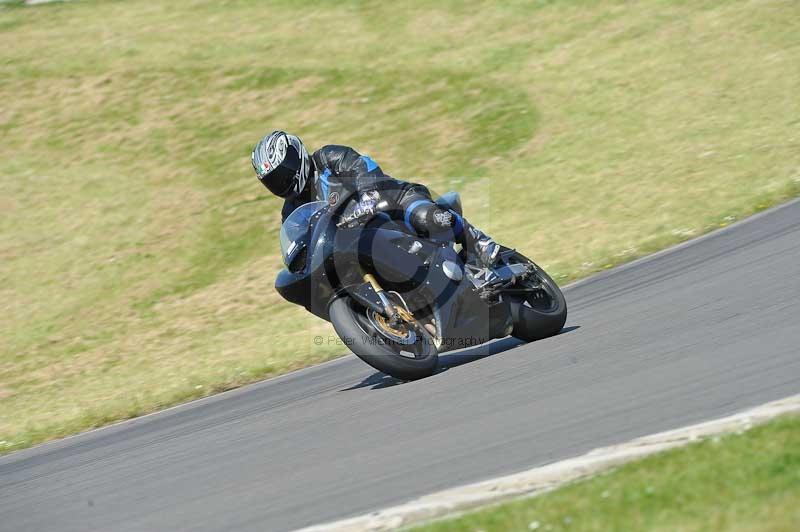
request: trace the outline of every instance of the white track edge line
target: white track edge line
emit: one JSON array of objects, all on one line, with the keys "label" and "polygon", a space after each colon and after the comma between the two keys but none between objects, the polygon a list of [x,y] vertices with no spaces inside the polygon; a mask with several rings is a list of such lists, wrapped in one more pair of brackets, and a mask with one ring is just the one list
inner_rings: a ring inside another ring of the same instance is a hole
[{"label": "white track edge line", "polygon": [[434,520],[481,506],[485,506],[508,499],[535,496],[579,479],[585,478],[629,461],[706,438],[734,432],[740,433],[783,414],[800,413],[800,395],[796,395],[721,418],[642,437],[620,444],[596,449],[580,456],[533,468],[522,472],[449,489],[423,496],[403,504],[351,518],[302,528],[300,532],[317,532],[386,531]]}]

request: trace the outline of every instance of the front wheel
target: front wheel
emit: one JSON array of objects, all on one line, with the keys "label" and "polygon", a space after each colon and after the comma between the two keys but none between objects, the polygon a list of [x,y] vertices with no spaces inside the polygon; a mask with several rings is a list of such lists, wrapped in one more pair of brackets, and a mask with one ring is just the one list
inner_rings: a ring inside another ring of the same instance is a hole
[{"label": "front wheel", "polygon": [[429,376],[435,371],[438,361],[438,351],[431,336],[424,328],[405,323],[393,325],[384,316],[360,305],[347,295],[332,301],[329,310],[330,319],[337,334],[353,353],[374,368],[393,377],[403,380],[415,380]]},{"label": "front wheel", "polygon": [[567,316],[567,306],[565,297],[555,281],[542,269],[532,261],[520,254],[515,252],[511,258],[511,262],[525,263],[533,264],[537,271],[529,278],[519,282],[514,288],[522,289],[526,291],[510,291],[502,296],[510,302],[513,320],[513,336],[524,341],[533,341],[549,337],[559,333],[565,324]]}]

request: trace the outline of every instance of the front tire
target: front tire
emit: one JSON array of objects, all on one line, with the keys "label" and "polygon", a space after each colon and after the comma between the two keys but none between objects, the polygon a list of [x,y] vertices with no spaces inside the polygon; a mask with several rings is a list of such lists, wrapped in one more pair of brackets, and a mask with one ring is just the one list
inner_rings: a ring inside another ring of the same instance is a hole
[{"label": "front tire", "polygon": [[404,343],[396,340],[399,336],[380,330],[380,322],[375,321],[374,316],[370,319],[370,310],[358,304],[350,297],[344,296],[332,301],[329,310],[330,319],[337,334],[352,352],[372,367],[395,378],[408,381],[430,376],[435,370],[438,363],[438,351],[431,336],[424,328],[408,326],[406,332],[413,335],[414,343]]}]

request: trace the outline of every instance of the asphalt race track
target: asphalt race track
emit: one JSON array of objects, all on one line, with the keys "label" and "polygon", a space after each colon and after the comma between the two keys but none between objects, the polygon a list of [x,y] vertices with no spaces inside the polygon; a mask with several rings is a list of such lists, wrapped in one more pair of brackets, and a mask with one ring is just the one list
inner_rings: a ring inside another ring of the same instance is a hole
[{"label": "asphalt race track", "polygon": [[528,346],[506,339],[480,351],[442,356],[443,371],[431,378],[401,385],[376,373],[352,356],[133,421],[0,458],[0,531],[10,531],[284,530],[355,515],[404,501],[430,492],[566,458],[598,447],[720,416],[800,392],[800,202],[794,202],[683,246],[597,276],[566,290],[571,312],[563,334]]}]

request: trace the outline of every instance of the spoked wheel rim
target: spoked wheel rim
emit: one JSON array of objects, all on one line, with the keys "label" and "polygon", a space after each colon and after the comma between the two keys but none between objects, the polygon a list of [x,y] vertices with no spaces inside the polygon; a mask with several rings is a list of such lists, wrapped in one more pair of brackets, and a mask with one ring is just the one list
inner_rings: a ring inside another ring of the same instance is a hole
[{"label": "spoked wheel rim", "polygon": [[[517,284],[514,288],[523,288],[530,289],[530,292],[522,293],[509,293],[508,296],[513,300],[530,309],[544,313],[551,313],[559,310],[559,300],[556,295],[555,288],[551,285],[548,279],[534,272],[533,279],[526,279]],[[523,261],[516,257],[511,257],[509,262],[520,264],[533,264],[538,273],[539,269],[535,264],[528,260]]]},{"label": "spoked wheel rim", "polygon": [[356,322],[359,328],[376,343],[392,351],[396,355],[411,360],[426,358],[429,354],[426,344],[429,340],[427,335],[423,333],[416,327],[406,322],[391,324],[387,318],[371,309],[360,308],[356,309]]},{"label": "spoked wheel rim", "polygon": [[410,335],[406,337],[405,330],[395,325],[389,336],[382,334],[374,322],[367,316],[368,309],[347,296],[334,299],[329,308],[329,316],[337,334],[345,343],[350,350],[362,360],[374,368],[386,374],[405,381],[414,380],[427,377],[434,373],[438,362],[438,350],[433,336],[423,328],[423,324],[411,325],[416,337],[414,343],[405,344],[394,341],[398,336],[407,342]]},{"label": "spoked wheel rim", "polygon": [[371,309],[366,309],[366,316],[371,326],[379,333],[388,340],[403,345],[411,345],[415,343],[417,339],[415,329],[404,322],[392,324],[389,319]]},{"label": "spoked wheel rim", "polygon": [[542,282],[536,285],[528,280],[520,284],[526,288],[532,288],[531,292],[524,294],[514,294],[512,297],[516,298],[522,305],[537,311],[546,313],[556,311],[559,305],[557,300],[546,283]]}]

